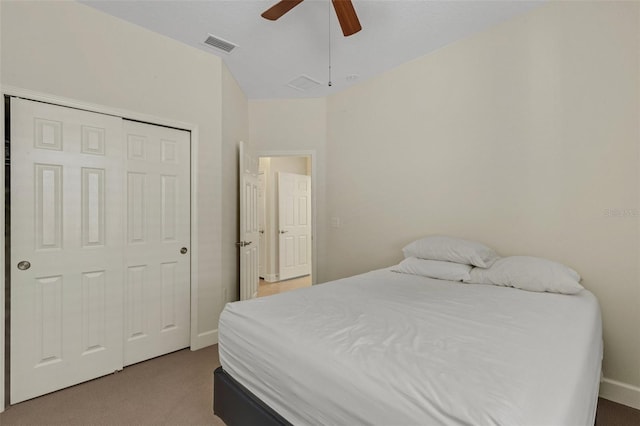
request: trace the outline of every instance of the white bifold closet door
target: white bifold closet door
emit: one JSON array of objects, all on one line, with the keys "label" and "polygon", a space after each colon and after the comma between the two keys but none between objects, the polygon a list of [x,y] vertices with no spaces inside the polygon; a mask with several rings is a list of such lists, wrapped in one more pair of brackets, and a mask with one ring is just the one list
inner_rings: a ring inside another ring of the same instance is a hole
[{"label": "white bifold closet door", "polygon": [[[189,253],[181,254],[180,248],[189,248],[189,133],[150,125],[165,136],[140,131],[139,125],[117,117],[13,98],[10,105],[11,123],[11,280],[10,399],[12,404],[113,372],[128,364],[189,346]],[[144,351],[137,343],[147,341]]]},{"label": "white bifold closet door", "polygon": [[126,235],[125,262],[125,333],[124,366],[128,365],[189,346],[190,332],[190,262],[189,246],[190,234],[190,172],[189,132],[124,120],[127,162],[125,231]]},{"label": "white bifold closet door", "polygon": [[120,118],[12,98],[10,107],[11,123],[11,348],[10,390],[11,403],[15,403],[121,369],[123,345],[122,226],[122,192],[124,171],[122,157],[122,122]]}]

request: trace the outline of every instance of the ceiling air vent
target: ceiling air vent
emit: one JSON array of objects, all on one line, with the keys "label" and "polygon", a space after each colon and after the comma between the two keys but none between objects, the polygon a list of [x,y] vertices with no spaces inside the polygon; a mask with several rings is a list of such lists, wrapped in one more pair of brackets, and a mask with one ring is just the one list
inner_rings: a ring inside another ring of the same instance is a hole
[{"label": "ceiling air vent", "polygon": [[319,86],[321,83],[305,75],[301,75],[288,83],[287,86],[300,91],[305,91],[312,88]]},{"label": "ceiling air vent", "polygon": [[218,49],[222,50],[227,53],[231,53],[237,46],[237,45],[210,34],[209,34],[207,38],[204,42],[205,44]]}]

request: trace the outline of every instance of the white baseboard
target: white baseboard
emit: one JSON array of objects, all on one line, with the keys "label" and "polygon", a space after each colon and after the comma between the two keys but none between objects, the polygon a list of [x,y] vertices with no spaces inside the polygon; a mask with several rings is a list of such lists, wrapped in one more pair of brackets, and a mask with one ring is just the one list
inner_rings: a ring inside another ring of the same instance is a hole
[{"label": "white baseboard", "polygon": [[604,377],[601,381],[600,385],[599,396],[612,401],[638,409],[640,409],[640,388],[629,384],[617,381]]},{"label": "white baseboard", "polygon": [[206,332],[200,333],[192,340],[191,345],[191,350],[193,351],[201,349],[218,343],[218,329],[214,329],[216,330],[211,330]]},{"label": "white baseboard", "polygon": [[279,279],[278,274],[265,274],[264,281],[267,282],[275,282],[279,281]]}]

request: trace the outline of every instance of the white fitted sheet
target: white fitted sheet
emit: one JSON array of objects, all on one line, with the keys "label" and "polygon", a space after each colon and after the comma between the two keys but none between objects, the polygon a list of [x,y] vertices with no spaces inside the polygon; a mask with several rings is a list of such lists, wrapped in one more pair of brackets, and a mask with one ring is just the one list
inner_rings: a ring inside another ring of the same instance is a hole
[{"label": "white fitted sheet", "polygon": [[586,290],[574,295],[529,292],[511,288],[437,280],[383,269],[336,281],[269,297],[227,304],[220,318],[219,331],[219,353],[223,369],[292,424],[376,425],[585,425],[594,423],[602,354],[602,336],[600,310],[596,298]]}]

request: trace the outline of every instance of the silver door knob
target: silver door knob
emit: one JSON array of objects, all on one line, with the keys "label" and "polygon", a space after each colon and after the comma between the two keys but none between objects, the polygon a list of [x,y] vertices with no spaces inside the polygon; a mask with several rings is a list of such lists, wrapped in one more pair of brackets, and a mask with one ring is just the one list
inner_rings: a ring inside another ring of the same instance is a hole
[{"label": "silver door knob", "polygon": [[30,262],[28,261],[20,261],[17,265],[18,269],[21,270],[28,270],[31,266]]},{"label": "silver door knob", "polygon": [[183,247],[180,249],[180,253],[182,254],[186,254],[188,251],[189,250],[185,247]]}]

